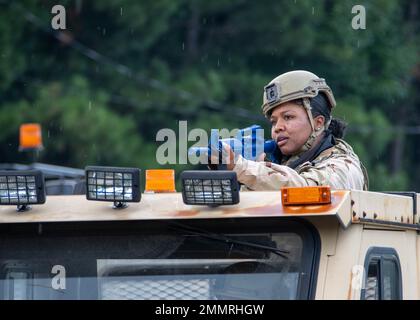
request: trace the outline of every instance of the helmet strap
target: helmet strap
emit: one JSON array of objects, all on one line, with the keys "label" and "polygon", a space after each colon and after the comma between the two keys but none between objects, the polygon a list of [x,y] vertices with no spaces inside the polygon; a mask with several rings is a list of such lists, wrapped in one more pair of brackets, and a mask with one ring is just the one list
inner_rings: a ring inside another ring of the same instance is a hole
[{"label": "helmet strap", "polygon": [[311,125],[312,131],[315,131],[315,126],[313,118],[311,109],[310,102],[309,98],[303,98],[303,102],[305,110],[306,110],[308,117],[309,120]]},{"label": "helmet strap", "polygon": [[310,135],[305,143],[299,150],[296,154],[300,154],[311,149],[312,148],[317,137],[322,134],[325,130],[316,130],[314,120],[312,114],[309,98],[303,98],[303,101],[304,107],[307,113],[308,118],[310,122],[312,131]]}]

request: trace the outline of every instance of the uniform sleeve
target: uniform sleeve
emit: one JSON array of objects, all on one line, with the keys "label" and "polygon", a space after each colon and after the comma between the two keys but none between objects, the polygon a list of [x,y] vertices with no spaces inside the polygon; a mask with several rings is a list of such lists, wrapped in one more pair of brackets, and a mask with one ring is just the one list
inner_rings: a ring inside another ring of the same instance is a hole
[{"label": "uniform sleeve", "polygon": [[309,163],[302,166],[299,173],[292,169],[286,166],[270,163],[258,162],[247,160],[240,156],[233,170],[237,173],[238,180],[245,185],[247,189],[256,191],[269,190],[278,190],[282,187],[293,187],[327,185],[334,189],[363,189],[363,174],[360,168],[354,160],[345,158],[339,159],[328,159],[314,166]]}]

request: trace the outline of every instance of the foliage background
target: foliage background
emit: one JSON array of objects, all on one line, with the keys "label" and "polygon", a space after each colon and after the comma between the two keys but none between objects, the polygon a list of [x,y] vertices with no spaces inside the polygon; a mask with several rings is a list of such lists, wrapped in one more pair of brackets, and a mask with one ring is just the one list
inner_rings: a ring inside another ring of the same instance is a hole
[{"label": "foliage background", "polygon": [[[256,123],[269,127],[260,113],[263,86],[280,73],[295,69],[306,69],[326,78],[338,101],[336,114],[350,123],[346,140],[350,142],[369,170],[371,190],[420,190],[420,167],[417,160],[420,156],[420,72],[419,55],[420,3],[416,0],[333,1],[329,0],[273,0],[257,1],[235,0],[156,0],[152,1],[118,0],[97,1],[77,0],[60,1],[67,11],[67,30],[58,33],[51,28],[51,9],[58,1],[24,0],[20,1],[0,1],[0,162],[29,163],[30,155],[18,152],[18,130],[21,123],[38,121],[42,125],[45,150],[40,153],[38,161],[82,168],[88,164],[158,168],[155,153],[158,145],[154,138],[160,128],[178,128],[178,120],[188,120],[189,128],[241,128]],[[357,4],[365,5],[367,12],[367,30],[353,30],[351,8]],[[177,173],[187,167],[176,166]]]}]

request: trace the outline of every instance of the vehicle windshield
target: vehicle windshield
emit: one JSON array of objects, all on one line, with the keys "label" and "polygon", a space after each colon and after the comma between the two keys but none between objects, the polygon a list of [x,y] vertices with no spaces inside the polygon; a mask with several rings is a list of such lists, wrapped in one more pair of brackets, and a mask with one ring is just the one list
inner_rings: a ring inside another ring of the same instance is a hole
[{"label": "vehicle windshield", "polygon": [[[242,221],[228,222],[207,221],[207,226],[215,234],[225,237],[231,241],[221,241],[188,231],[174,228],[167,222],[139,224],[134,222],[138,229],[124,225],[118,229],[99,226],[84,227],[73,225],[75,231],[70,231],[68,226],[64,227],[43,225],[41,232],[38,227],[27,225],[24,232],[21,226],[12,232],[4,233],[0,241],[0,298],[5,300],[62,299],[189,299],[221,300],[228,299],[300,299],[309,297],[309,282],[315,257],[315,244],[308,230],[291,222],[287,225],[271,228],[267,222],[254,225]],[[289,253],[281,255],[267,248],[278,249]]]}]

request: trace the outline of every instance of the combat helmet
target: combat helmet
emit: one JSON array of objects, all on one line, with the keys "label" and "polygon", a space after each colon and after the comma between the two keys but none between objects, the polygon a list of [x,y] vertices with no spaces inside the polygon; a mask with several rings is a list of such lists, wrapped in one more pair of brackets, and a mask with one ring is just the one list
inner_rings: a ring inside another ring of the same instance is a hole
[{"label": "combat helmet", "polygon": [[[280,75],[273,79],[269,84],[264,87],[262,111],[267,118],[269,117],[273,109],[286,102],[302,99],[304,107],[306,110],[312,129],[312,133],[308,140],[300,151],[306,151],[311,147],[317,135],[322,133],[315,129],[315,128],[310,105],[310,99],[316,97],[320,92],[324,93],[328,100],[330,108],[332,109],[337,105],[331,89],[327,84],[325,80],[310,72],[302,70],[295,70]],[[331,119],[325,119],[325,129],[327,129],[330,123]]]}]

